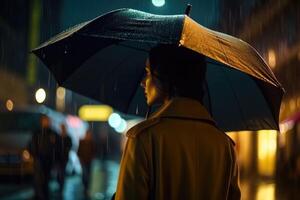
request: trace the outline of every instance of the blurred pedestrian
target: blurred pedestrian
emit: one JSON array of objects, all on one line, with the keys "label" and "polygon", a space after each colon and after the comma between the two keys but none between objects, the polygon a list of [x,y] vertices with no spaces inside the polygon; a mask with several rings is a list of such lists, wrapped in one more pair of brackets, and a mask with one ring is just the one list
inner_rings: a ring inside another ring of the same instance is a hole
[{"label": "blurred pedestrian", "polygon": [[78,153],[78,157],[79,157],[82,168],[82,181],[84,188],[84,193],[85,197],[89,197],[89,187],[91,172],[91,165],[96,153],[96,147],[91,130],[87,130],[87,131],[84,138],[80,140],[79,144]]},{"label": "blurred pedestrian", "polygon": [[60,135],[58,145],[59,143],[58,149],[57,162],[58,178],[60,193],[60,195],[62,195],[65,181],[66,168],[69,158],[69,153],[72,147],[72,141],[70,137],[67,132],[66,126],[63,124],[61,124],[61,133]]},{"label": "blurred pedestrian", "polygon": [[210,115],[203,105],[206,64],[205,57],[186,48],[168,45],[160,45],[150,50],[146,65],[146,76],[142,82],[148,106],[160,104],[160,108],[146,120],[132,128],[127,133],[128,140],[123,155],[121,163],[119,177],[115,199],[120,200],[145,200],[149,199],[164,200],[168,199],[177,200],[199,199],[208,200],[230,199],[231,200],[240,199],[240,192],[238,182],[238,171],[233,141],[223,132],[219,129]]},{"label": "blurred pedestrian", "polygon": [[35,198],[41,200],[49,199],[49,192],[48,185],[50,178],[51,170],[56,159],[57,151],[57,147],[59,138],[57,133],[52,129],[50,127],[50,119],[46,116],[42,116],[40,120],[41,124],[39,129],[33,133],[32,138],[29,145],[29,150],[34,160],[34,182]]}]

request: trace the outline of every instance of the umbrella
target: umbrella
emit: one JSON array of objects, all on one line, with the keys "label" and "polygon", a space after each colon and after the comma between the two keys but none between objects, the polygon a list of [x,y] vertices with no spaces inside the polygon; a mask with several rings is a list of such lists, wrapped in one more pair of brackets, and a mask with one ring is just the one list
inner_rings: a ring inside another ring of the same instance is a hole
[{"label": "umbrella", "polygon": [[283,89],[269,67],[256,51],[248,44],[237,38],[205,28],[186,15],[156,15],[136,10],[124,8],[112,11],[89,21],[80,24],[61,33],[42,44],[33,51],[51,71],[59,84],[80,94],[110,105],[121,112],[144,116],[147,110],[147,106],[143,92],[139,85],[144,73],[145,62],[149,49],[159,44],[173,44],[180,45],[206,56],[208,65],[207,70],[207,90],[204,103],[211,113],[220,128],[225,131],[271,129],[278,129],[278,120],[280,104],[283,94]]}]

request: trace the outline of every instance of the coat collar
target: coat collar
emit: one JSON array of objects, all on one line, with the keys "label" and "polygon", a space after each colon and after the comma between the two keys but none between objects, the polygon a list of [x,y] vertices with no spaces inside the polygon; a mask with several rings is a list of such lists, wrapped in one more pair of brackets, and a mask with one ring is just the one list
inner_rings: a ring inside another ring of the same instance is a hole
[{"label": "coat collar", "polygon": [[211,123],[215,123],[214,121],[208,112],[205,108],[199,101],[188,98],[180,97],[175,97],[170,100],[161,106],[156,112],[151,115],[150,115],[149,119],[156,118],[169,118],[167,117],[174,118],[184,118],[198,120],[207,120],[213,122]]}]

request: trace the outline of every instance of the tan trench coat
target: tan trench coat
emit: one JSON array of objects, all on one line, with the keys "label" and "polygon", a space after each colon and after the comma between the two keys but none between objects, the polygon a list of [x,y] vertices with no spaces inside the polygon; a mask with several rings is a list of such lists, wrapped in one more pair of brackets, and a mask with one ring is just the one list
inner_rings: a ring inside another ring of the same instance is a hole
[{"label": "tan trench coat", "polygon": [[198,102],[194,100],[186,98],[174,98],[165,105],[156,113],[147,120],[130,129],[127,134],[128,140],[122,158],[115,200],[145,200],[149,199],[166,200],[207,200],[240,199],[240,192],[238,182],[238,171],[234,149],[234,144],[229,137],[214,126],[214,122],[204,107]]}]

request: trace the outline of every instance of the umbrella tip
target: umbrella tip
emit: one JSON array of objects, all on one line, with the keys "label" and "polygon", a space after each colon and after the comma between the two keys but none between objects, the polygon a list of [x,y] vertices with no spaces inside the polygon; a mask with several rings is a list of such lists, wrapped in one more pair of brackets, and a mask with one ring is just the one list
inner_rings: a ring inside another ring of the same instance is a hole
[{"label": "umbrella tip", "polygon": [[185,11],[185,15],[190,16],[190,14],[192,6],[191,4],[187,4],[186,10]]}]

